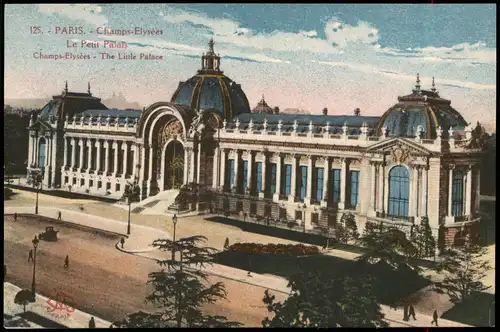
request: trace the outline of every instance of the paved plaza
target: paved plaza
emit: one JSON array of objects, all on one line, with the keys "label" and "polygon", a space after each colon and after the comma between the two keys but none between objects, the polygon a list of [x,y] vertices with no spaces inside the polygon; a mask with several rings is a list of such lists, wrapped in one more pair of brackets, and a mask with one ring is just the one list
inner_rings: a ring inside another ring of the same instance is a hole
[{"label": "paved plaza", "polygon": [[[102,202],[80,200],[77,204],[71,204],[71,200],[44,195],[40,195],[40,215],[56,218],[59,210],[62,214],[63,220],[109,231],[120,234],[126,235],[126,225],[127,211]],[[208,245],[222,250],[226,237],[230,239],[230,243],[241,242],[280,243],[298,243],[291,241],[242,231],[240,228],[206,221],[200,216],[180,217],[176,229],[176,237],[182,237],[200,233],[208,238]],[[169,237],[173,234],[173,223],[164,216],[148,216],[137,214],[132,214],[132,233],[125,243],[124,250],[129,254],[121,253],[125,257],[150,258],[152,264],[154,259],[165,259],[167,254],[154,249],[150,245],[153,240],[158,238]],[[250,278],[245,271],[221,265],[216,265],[206,271],[218,278],[222,278],[227,288],[228,282],[232,285],[246,285],[256,287],[263,293],[263,289],[268,288],[283,296],[289,293],[287,286],[287,280],[271,275],[252,274]],[[402,308],[394,310],[381,306],[391,326],[429,326],[432,319],[428,311],[434,308],[420,308],[416,306],[419,317],[419,321],[402,322]],[[6,202],[5,213],[33,213],[33,206],[25,205],[33,201],[34,193],[20,192],[13,200]],[[356,254],[335,250],[328,254],[348,259],[356,258]],[[258,307],[262,310],[261,321],[267,314],[262,305],[262,295],[259,293],[252,305]],[[455,322],[440,320],[440,326],[466,326]],[[240,286],[229,287],[235,290],[227,290],[231,297],[241,301],[241,297],[231,296],[231,292],[239,290]],[[118,237],[113,248],[119,254],[118,241]],[[260,326],[260,322],[255,319],[255,323],[246,326]]]}]

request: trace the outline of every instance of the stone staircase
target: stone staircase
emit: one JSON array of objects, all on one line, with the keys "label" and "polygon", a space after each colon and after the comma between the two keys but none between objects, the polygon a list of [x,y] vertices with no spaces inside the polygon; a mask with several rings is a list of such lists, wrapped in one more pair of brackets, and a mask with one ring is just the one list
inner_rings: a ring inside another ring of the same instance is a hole
[{"label": "stone staircase", "polygon": [[152,215],[172,214],[175,212],[168,211],[169,206],[174,203],[175,199],[179,192],[179,190],[167,190],[160,193],[154,196],[148,198],[140,202],[138,206],[144,209],[139,214]]}]

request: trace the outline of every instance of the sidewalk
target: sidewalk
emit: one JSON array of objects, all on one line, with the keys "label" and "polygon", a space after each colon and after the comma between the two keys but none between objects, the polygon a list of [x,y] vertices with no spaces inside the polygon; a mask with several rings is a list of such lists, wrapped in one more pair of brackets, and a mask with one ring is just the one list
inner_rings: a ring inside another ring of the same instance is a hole
[{"label": "sidewalk", "polygon": [[[32,312],[51,321],[56,322],[69,328],[88,328],[88,324],[91,317],[94,317],[97,328],[108,328],[112,324],[109,322],[76,309],[72,312],[65,311],[63,316],[62,311],[58,314],[60,318],[55,317],[48,311],[53,309],[47,303],[49,299],[36,293],[36,302],[28,304],[26,307],[26,312]],[[4,314],[15,316],[23,312],[23,306],[14,303],[14,300],[16,293],[22,289],[10,283],[4,282]],[[30,326],[33,328],[43,328],[42,326],[29,322]]]},{"label": "sidewalk", "polygon": [[[125,242],[124,250],[117,242],[117,248],[121,251],[146,257],[151,259],[160,260],[169,259],[170,253],[160,251],[150,246],[155,239],[162,238],[171,238],[170,234],[164,231],[140,225],[132,225],[132,234]],[[246,283],[287,294],[291,292],[287,285],[289,280],[272,275],[264,275],[253,273],[249,276],[247,271],[241,270],[218,264],[205,268],[207,273],[228,279]],[[57,215],[57,211],[61,211],[64,221],[83,225],[121,234],[126,237],[126,222],[118,221],[78,212],[47,207],[39,207],[39,215],[55,218]],[[418,320],[406,322],[402,321],[403,308],[398,308],[396,311],[382,304],[382,311],[386,316],[386,320],[393,326],[424,327],[429,327],[433,317],[425,315],[418,314]],[[14,213],[33,213],[33,206],[27,207],[5,207],[5,214]],[[467,325],[456,322],[440,319],[439,321],[440,327],[466,327]],[[335,251],[328,254],[335,255]]]}]

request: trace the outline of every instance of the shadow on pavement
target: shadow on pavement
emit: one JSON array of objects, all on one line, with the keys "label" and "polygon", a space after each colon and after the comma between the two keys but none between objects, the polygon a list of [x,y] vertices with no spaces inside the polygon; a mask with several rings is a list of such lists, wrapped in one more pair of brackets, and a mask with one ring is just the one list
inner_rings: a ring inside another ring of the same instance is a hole
[{"label": "shadow on pavement", "polygon": [[51,320],[36,313],[29,311],[27,311],[27,312],[19,314],[18,316],[28,321],[36,324],[45,328],[69,328],[66,326]]},{"label": "shadow on pavement", "polygon": [[494,303],[496,295],[482,292],[471,294],[463,303],[459,303],[455,305],[449,310],[443,314],[441,318],[458,322],[478,327],[488,327],[490,318],[490,308],[491,310],[491,316],[492,326],[495,326],[495,307]]},{"label": "shadow on pavement", "polygon": [[14,316],[7,314],[4,313],[4,327],[30,327],[30,324],[24,319],[18,316]]}]

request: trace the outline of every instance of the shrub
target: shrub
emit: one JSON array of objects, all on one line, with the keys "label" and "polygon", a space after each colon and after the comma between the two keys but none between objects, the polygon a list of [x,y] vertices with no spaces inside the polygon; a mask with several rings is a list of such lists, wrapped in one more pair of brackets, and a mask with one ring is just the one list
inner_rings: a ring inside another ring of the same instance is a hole
[{"label": "shrub", "polygon": [[13,194],[13,193],[12,189],[4,187],[4,200],[9,200]]},{"label": "shrub", "polygon": [[228,247],[228,249],[235,252],[239,252],[251,254],[254,253],[267,254],[286,255],[295,256],[308,255],[312,255],[319,254],[319,249],[315,246],[306,246],[302,244],[293,245],[291,244],[265,244],[267,245],[256,243],[236,243]]}]

